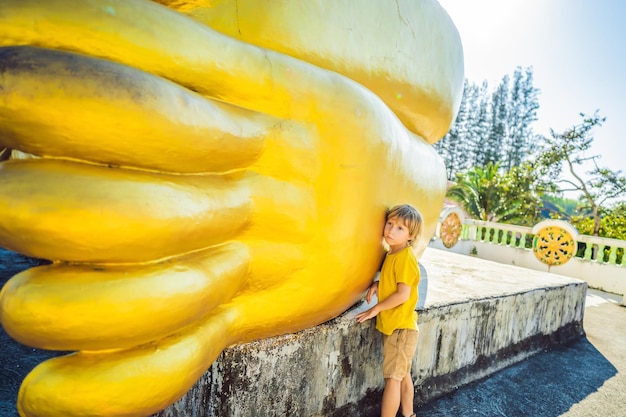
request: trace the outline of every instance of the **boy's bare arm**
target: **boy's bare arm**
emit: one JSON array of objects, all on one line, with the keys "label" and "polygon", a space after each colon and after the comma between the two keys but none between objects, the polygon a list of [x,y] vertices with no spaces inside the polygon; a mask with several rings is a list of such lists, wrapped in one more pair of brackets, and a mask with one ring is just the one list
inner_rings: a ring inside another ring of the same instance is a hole
[{"label": "boy's bare arm", "polygon": [[[357,322],[361,323],[372,318],[377,316],[381,312],[393,308],[402,304],[408,300],[410,295],[410,289],[409,285],[402,283],[398,283],[396,292],[392,294],[383,301],[377,304],[371,308],[357,315],[356,316]],[[371,293],[368,290],[368,299]]]}]

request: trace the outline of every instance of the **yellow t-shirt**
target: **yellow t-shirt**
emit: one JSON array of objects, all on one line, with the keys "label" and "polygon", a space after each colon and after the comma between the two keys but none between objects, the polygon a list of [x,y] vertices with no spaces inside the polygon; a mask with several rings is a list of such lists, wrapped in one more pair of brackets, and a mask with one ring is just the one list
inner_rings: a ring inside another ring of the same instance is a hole
[{"label": "yellow t-shirt", "polygon": [[387,254],[381,270],[378,288],[378,299],[380,303],[392,294],[396,292],[398,283],[404,283],[410,287],[410,295],[408,300],[404,303],[391,309],[380,312],[377,316],[376,325],[377,330],[386,335],[390,335],[395,329],[417,329],[417,314],[415,310],[418,299],[418,286],[420,278],[418,263],[412,248],[408,247],[393,254]]}]

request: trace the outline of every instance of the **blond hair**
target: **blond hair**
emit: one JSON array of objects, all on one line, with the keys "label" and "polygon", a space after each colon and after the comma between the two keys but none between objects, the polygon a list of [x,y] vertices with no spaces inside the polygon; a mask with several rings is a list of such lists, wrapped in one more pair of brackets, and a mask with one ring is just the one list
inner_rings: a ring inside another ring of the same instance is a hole
[{"label": "blond hair", "polygon": [[386,219],[400,219],[408,229],[409,233],[409,245],[413,247],[417,246],[417,239],[421,231],[422,221],[422,216],[416,208],[409,204],[404,204],[400,205],[397,205],[387,210]]}]

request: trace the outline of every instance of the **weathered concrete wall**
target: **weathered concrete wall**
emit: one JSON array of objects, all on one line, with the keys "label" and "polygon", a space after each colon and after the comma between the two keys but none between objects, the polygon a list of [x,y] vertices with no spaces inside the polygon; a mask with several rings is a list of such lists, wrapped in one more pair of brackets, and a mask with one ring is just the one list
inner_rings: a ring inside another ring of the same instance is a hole
[{"label": "weathered concrete wall", "polygon": [[[457,387],[490,374],[554,344],[571,342],[581,336],[586,284],[581,281],[436,250],[427,249],[421,261],[429,277],[428,297],[420,316],[420,339],[413,367],[417,402],[425,402],[451,391]],[[383,385],[380,367],[380,338],[372,323],[355,325],[354,314],[367,306],[363,303],[328,323],[298,333],[231,347],[224,352],[191,391],[177,403],[157,415],[161,417],[188,416],[350,416],[377,416]]]},{"label": "weathered concrete wall", "polygon": [[[379,335],[371,325],[355,326],[352,319],[345,315],[340,318],[316,327],[298,333],[231,347],[224,352],[192,390],[180,401],[161,414],[163,416],[292,416],[339,415],[334,413],[336,409],[351,403],[355,404],[380,388],[380,371],[378,361],[380,350]],[[378,399],[378,395],[372,395],[372,406]]]}]

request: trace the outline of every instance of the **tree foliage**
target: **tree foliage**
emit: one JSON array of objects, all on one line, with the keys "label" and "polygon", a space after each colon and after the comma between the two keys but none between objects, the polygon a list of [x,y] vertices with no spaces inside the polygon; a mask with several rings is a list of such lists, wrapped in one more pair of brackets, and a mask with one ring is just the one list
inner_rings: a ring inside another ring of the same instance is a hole
[{"label": "tree foliage", "polygon": [[539,107],[538,98],[539,90],[533,86],[533,73],[531,67],[524,70],[518,67],[514,73],[510,87],[510,103],[507,114],[507,133],[506,138],[508,142],[504,148],[507,153],[506,164],[504,168],[508,170],[516,166],[520,166],[529,155],[532,143],[536,138],[532,129],[532,123],[537,120],[537,111]]},{"label": "tree foliage", "polygon": [[[532,126],[537,119],[539,90],[533,86],[533,69],[519,67],[510,75],[505,75],[492,92],[485,81],[480,86],[465,80],[463,98],[458,115],[448,134],[435,146],[446,162],[449,180],[457,182],[450,195],[462,204],[473,217],[480,219],[530,225],[532,219],[543,217],[564,218],[580,225],[582,233],[605,236],[621,235],[619,217],[626,214],[620,211],[612,212],[606,207],[626,195],[626,179],[622,173],[598,166],[599,155],[589,155],[593,141],[592,131],[606,120],[598,116],[584,117],[582,123],[560,132],[551,131],[549,138],[534,134]],[[570,191],[578,193],[582,198],[576,203],[562,199],[563,194]],[[553,200],[538,201],[550,194],[554,196]],[[567,208],[558,204],[567,202]],[[594,224],[590,230],[587,224]]]},{"label": "tree foliage", "polygon": [[543,208],[541,214],[541,218],[554,218],[568,220],[579,213],[578,211],[579,205],[579,201],[575,199],[561,197],[561,196],[546,193],[542,197],[542,202]]},{"label": "tree foliage", "polygon": [[445,161],[449,180],[454,179],[454,173],[461,171],[465,165],[469,166],[470,162],[467,157],[467,148],[474,149],[474,143],[470,138],[465,129],[472,110],[472,101],[473,93],[472,89],[476,87],[465,78],[464,89],[459,109],[455,120],[447,134],[439,141],[434,146]]},{"label": "tree foliage", "polygon": [[514,167],[506,173],[501,172],[499,164],[488,163],[485,167],[477,166],[463,173],[458,173],[456,182],[448,191],[448,197],[461,205],[468,214],[474,218],[486,221],[509,223],[524,225],[532,225],[537,218],[541,204],[540,196],[541,192],[536,186],[537,182],[533,169],[530,165]]},{"label": "tree foliage", "polygon": [[478,86],[465,80],[463,97],[458,114],[448,134],[435,146],[446,162],[449,180],[453,180],[458,172],[462,172],[474,166],[485,166],[489,163],[497,164],[505,171],[522,164],[527,157],[532,146],[537,139],[532,129],[532,123],[537,120],[538,98],[539,90],[533,86],[533,73],[532,68],[523,69],[518,67],[511,76],[505,75],[493,92],[489,91],[487,81]]},{"label": "tree foliage", "polygon": [[[600,225],[599,236],[616,239],[626,240],[626,203],[622,202],[614,207],[601,210],[601,221]],[[595,226],[594,219],[588,216],[574,216],[569,220],[581,234],[593,235]]]},{"label": "tree foliage", "polygon": [[[597,113],[590,117],[581,114],[582,122],[559,133],[551,130],[551,138],[546,138],[546,143],[537,158],[537,166],[542,176],[555,192],[561,193],[571,191],[579,192],[581,196],[582,208],[588,210],[593,221],[593,227],[590,235],[600,236],[602,209],[606,203],[623,196],[626,191],[626,179],[620,171],[615,171],[598,166],[599,155],[587,155],[593,141],[592,130],[603,123],[605,118],[599,117]],[[584,175],[585,166],[591,166]]]}]

